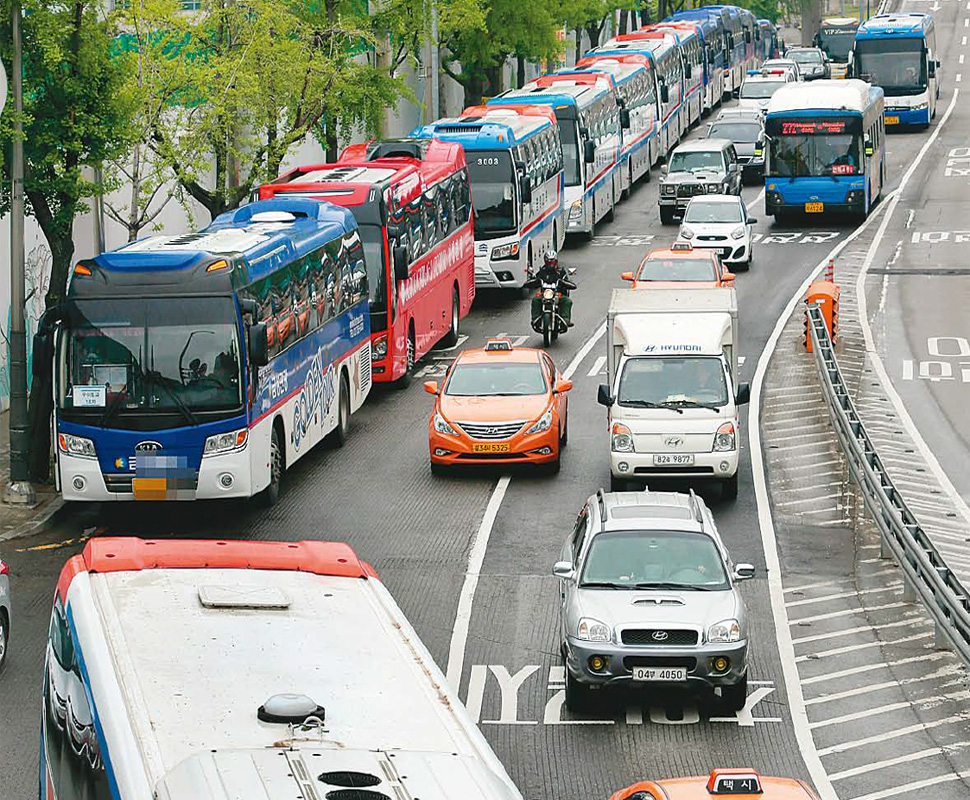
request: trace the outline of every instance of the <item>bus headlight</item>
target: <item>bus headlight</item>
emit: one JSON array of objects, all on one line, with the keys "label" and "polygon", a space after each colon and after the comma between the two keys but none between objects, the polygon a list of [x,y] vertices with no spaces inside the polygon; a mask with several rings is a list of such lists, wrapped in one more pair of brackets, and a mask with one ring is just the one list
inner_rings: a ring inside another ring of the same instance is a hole
[{"label": "bus headlight", "polygon": [[372,343],[373,359],[375,361],[380,361],[386,358],[388,347],[388,333],[382,333],[374,338]]},{"label": "bus headlight", "polygon": [[58,433],[58,441],[59,449],[63,452],[70,455],[85,458],[96,458],[96,451],[93,441],[87,438],[63,433]]},{"label": "bus headlight", "polygon": [[716,452],[731,451],[736,450],[736,437],[734,425],[730,422],[726,422],[719,427],[715,435],[713,450]]},{"label": "bus headlight", "polygon": [[436,410],[433,421],[435,432],[456,436],[460,435]]},{"label": "bus headlight", "polygon": [[570,210],[569,217],[572,219],[578,219],[582,215],[583,211],[583,200],[580,198],[572,203]]},{"label": "bus headlight", "polygon": [[920,111],[925,110],[929,107],[927,102],[922,102],[911,107],[911,110],[916,111]]},{"label": "bus headlight", "polygon": [[249,430],[246,428],[212,435],[207,437],[204,444],[203,457],[222,454],[238,450],[244,449],[247,443],[248,439]]},{"label": "bus headlight", "polygon": [[510,259],[517,257],[519,250],[519,242],[507,244],[498,246],[493,248],[491,252],[490,258],[494,261]]},{"label": "bus headlight", "polygon": [[612,427],[611,442],[611,449],[615,452],[634,452],[634,444],[631,431],[627,426],[620,423],[615,423]]},{"label": "bus headlight", "polygon": [[552,423],[552,408],[550,407],[533,425],[526,430],[525,435],[533,434],[545,431],[549,429]]}]

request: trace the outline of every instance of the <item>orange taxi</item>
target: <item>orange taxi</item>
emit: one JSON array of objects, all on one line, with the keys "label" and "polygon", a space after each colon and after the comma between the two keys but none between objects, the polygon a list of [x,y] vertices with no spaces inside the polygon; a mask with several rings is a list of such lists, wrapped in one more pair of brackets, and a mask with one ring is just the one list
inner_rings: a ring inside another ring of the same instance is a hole
[{"label": "orange taxi", "polygon": [[462,351],[452,364],[440,386],[437,381],[425,381],[425,390],[437,397],[429,424],[429,446],[432,471],[438,472],[453,465],[529,463],[544,465],[554,472],[559,471],[562,448],[567,442],[567,393],[572,387],[571,381],[565,380],[548,354],[533,348],[514,348],[508,338],[487,341],[485,348]]},{"label": "orange taxi", "polygon": [[706,249],[695,249],[688,241],[676,241],[668,248],[653,249],[647,253],[636,272],[623,272],[620,277],[631,282],[634,288],[710,288],[733,287],[736,275],[728,270],[714,251]]},{"label": "orange taxi", "polygon": [[722,797],[740,800],[818,800],[817,795],[802,781],[789,778],[762,776],[750,768],[722,768],[713,770],[709,777],[689,777],[639,782],[618,791],[611,796],[609,800],[711,800]]}]

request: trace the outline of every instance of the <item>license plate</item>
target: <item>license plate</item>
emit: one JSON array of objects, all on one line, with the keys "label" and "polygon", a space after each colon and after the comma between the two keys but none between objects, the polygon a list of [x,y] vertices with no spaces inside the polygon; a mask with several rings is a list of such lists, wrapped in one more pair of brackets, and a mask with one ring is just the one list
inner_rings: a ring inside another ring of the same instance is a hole
[{"label": "license plate", "polygon": [[687,671],[686,667],[633,667],[632,672],[633,680],[647,682],[686,682],[687,678]]},{"label": "license plate", "polygon": [[723,247],[725,248],[720,248],[718,249],[719,255],[724,256],[728,256],[731,252],[731,248],[727,247]]},{"label": "license plate", "polygon": [[884,116],[884,123],[887,125],[898,125],[900,121],[899,116],[894,115],[892,116]]},{"label": "license plate", "polygon": [[823,202],[806,202],[804,207],[805,213],[819,213],[823,212],[824,206]]},{"label": "license plate", "polygon": [[163,477],[155,477],[151,478],[133,478],[132,483],[132,489],[135,500],[148,500],[152,501],[165,500],[167,496],[168,487],[167,480]]},{"label": "license plate", "polygon": [[657,454],[653,456],[653,463],[656,465],[693,465],[694,461],[694,454]]},{"label": "license plate", "polygon": [[472,445],[472,451],[476,453],[502,453],[511,451],[509,443],[476,443]]}]

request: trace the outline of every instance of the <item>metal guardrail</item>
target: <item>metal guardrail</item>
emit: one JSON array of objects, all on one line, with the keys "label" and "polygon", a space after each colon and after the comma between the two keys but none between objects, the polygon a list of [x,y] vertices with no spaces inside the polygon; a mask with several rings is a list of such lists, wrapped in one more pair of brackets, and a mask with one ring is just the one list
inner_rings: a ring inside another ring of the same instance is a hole
[{"label": "metal guardrail", "polygon": [[966,663],[970,665],[970,598],[966,589],[948,566],[909,508],[890,478],[856,410],[840,372],[824,318],[818,305],[810,304],[807,311],[815,361],[826,406],[850,471],[863,497],[866,507],[880,530],[884,551],[888,549],[904,573],[904,601],[914,601],[918,597],[935,622],[936,647],[952,646]]}]

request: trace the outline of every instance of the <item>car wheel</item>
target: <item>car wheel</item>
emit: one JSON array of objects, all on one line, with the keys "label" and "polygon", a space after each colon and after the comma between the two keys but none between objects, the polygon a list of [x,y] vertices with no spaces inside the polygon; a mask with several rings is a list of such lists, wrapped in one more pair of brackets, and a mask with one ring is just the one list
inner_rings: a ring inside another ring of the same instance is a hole
[{"label": "car wheel", "polygon": [[560,444],[560,449],[565,448],[568,443],[568,411],[563,417],[563,425],[559,440]]},{"label": "car wheel", "polygon": [[588,686],[576,680],[572,675],[567,666],[565,670],[566,675],[565,688],[565,704],[567,709],[572,712],[579,713],[583,713],[589,710],[591,690]]},{"label": "car wheel", "polygon": [[444,476],[448,474],[448,469],[447,465],[431,462],[430,467],[432,474],[439,477]]},{"label": "car wheel", "polygon": [[721,483],[722,497],[725,499],[736,499],[738,494],[738,473],[736,472],[735,474]]},{"label": "car wheel", "polygon": [[672,209],[661,207],[660,210],[660,220],[663,225],[670,225],[674,224],[674,214]]},{"label": "car wheel", "polygon": [[562,457],[561,448],[557,448],[555,459],[544,466],[547,474],[554,476],[558,474],[561,470],[561,463]]},{"label": "car wheel", "polygon": [[[457,344],[459,336],[460,316],[460,304],[457,286],[453,291],[451,318],[451,324],[448,332],[442,341],[445,347],[453,347]],[[531,267],[531,245],[529,259]]]},{"label": "car wheel", "polygon": [[415,355],[416,351],[413,331],[408,334],[406,354],[406,369],[404,374],[393,383],[396,389],[404,389],[411,385],[415,363]]},{"label": "car wheel", "polygon": [[5,611],[0,611],[0,671],[2,671],[6,660],[9,640],[9,621]]},{"label": "car wheel", "polygon": [[737,712],[744,708],[747,698],[747,674],[738,683],[731,685],[721,687],[721,705],[726,711]]}]

